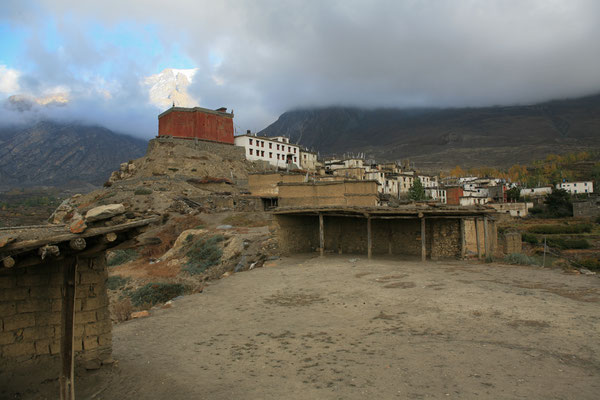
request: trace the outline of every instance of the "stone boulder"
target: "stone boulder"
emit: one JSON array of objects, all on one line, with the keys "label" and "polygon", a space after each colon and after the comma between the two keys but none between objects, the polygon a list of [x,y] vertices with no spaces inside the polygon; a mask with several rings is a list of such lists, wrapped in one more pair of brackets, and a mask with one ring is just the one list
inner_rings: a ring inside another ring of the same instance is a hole
[{"label": "stone boulder", "polygon": [[111,218],[118,215],[124,214],[126,210],[123,204],[110,204],[96,207],[91,209],[86,213],[85,218],[88,222],[98,221]]}]

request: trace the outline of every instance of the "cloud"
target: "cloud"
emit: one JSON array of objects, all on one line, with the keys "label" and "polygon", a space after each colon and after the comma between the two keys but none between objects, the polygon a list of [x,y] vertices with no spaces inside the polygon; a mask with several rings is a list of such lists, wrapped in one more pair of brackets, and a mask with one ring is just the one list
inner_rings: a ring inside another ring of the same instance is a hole
[{"label": "cloud", "polygon": [[[61,108],[61,112],[81,110],[81,103],[102,110],[101,117],[116,116],[108,120],[134,126],[131,118],[122,117],[124,109],[143,119],[136,130],[149,137],[155,130],[157,109],[148,104],[148,88],[139,82],[167,67],[198,69],[187,89],[189,96],[209,108],[226,106],[236,111],[235,123],[242,129],[261,129],[286,110],[308,106],[351,105],[371,107],[411,107],[430,106],[449,107],[531,103],[556,98],[580,96],[600,91],[600,2],[592,0],[447,0],[364,1],[354,0],[304,1],[265,0],[253,2],[237,1],[171,1],[145,0],[89,2],[70,0],[46,0],[21,6],[15,1],[4,15],[32,31],[23,58],[28,66],[18,78],[20,88],[37,94],[49,86],[63,85],[70,88],[71,105]],[[60,41],[56,47],[43,43],[48,21],[52,21]],[[181,58],[190,60],[191,65],[173,65],[169,62]],[[98,118],[82,111],[82,118]]]},{"label": "cloud", "polygon": [[20,87],[19,84],[19,80],[20,72],[14,69],[11,69],[4,65],[0,65],[0,93],[13,93],[19,91]]}]

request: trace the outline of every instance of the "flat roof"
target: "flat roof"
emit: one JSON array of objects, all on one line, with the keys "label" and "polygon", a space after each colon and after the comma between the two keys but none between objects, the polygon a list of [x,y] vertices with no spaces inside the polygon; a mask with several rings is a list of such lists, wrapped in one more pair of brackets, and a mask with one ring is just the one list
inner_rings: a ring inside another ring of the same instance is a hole
[{"label": "flat roof", "polygon": [[483,206],[434,206],[426,204],[416,204],[396,207],[360,207],[338,206],[296,207],[280,207],[272,211],[273,214],[280,215],[316,215],[320,214],[334,216],[362,217],[371,216],[375,218],[409,218],[432,217],[467,217],[492,216],[498,214],[497,210]]},{"label": "flat roof", "polygon": [[204,113],[217,115],[230,118],[233,118],[233,112],[231,113],[223,112],[200,107],[187,108],[185,107],[172,107],[158,115],[158,119],[165,115],[172,112],[200,112]]}]

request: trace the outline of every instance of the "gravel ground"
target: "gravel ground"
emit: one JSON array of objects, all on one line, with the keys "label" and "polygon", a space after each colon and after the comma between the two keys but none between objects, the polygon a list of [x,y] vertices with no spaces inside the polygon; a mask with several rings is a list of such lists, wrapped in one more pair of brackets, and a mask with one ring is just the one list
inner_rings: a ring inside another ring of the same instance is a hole
[{"label": "gravel ground", "polygon": [[321,258],[306,256],[288,258],[214,282],[201,293],[176,300],[172,308],[155,311],[151,317],[122,323],[114,328],[114,366],[80,375],[76,388],[82,398],[107,399],[365,399],[487,398],[492,399],[597,399],[600,388],[600,280],[597,276],[569,275],[561,271],[530,267],[460,262],[422,262],[386,259],[356,260],[351,256],[332,255]]}]

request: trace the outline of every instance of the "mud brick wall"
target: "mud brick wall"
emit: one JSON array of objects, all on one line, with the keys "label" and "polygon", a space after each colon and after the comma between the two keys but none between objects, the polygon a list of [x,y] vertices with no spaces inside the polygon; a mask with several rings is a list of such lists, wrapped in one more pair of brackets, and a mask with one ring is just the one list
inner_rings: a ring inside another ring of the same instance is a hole
[{"label": "mud brick wall", "polygon": [[522,245],[521,234],[514,232],[504,233],[501,237],[501,244],[502,250],[504,254],[508,254],[521,253],[522,251]]},{"label": "mud brick wall", "polygon": [[[45,357],[58,359],[60,349],[63,283],[63,267],[62,262],[39,265],[23,268],[0,269],[0,364],[9,366]],[[107,271],[104,253],[101,257],[89,258],[81,258],[78,263],[76,288],[74,345],[77,360],[89,367],[99,366],[102,362],[110,359],[112,347],[111,325],[106,288]]]},{"label": "mud brick wall", "polygon": [[245,154],[245,149],[242,147],[229,144],[200,140],[165,137],[155,138],[149,141],[147,155],[157,146],[164,145],[180,145],[202,151],[208,151],[228,160],[238,161],[242,161],[246,159]]}]

